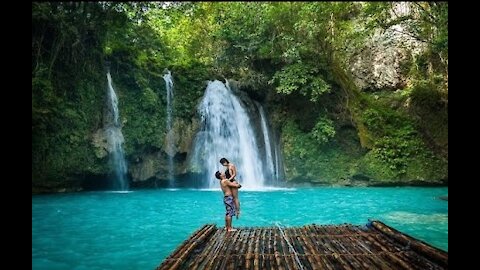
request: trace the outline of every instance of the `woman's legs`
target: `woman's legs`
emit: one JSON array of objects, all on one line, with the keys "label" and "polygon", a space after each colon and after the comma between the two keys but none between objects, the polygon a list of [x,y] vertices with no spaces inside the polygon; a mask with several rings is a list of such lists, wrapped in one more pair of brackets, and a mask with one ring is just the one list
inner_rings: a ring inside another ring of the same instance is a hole
[{"label": "woman's legs", "polygon": [[240,213],[240,204],[238,194],[238,188],[233,188],[231,189],[232,191],[232,196],[234,197],[234,201],[236,210],[236,216],[238,220]]}]

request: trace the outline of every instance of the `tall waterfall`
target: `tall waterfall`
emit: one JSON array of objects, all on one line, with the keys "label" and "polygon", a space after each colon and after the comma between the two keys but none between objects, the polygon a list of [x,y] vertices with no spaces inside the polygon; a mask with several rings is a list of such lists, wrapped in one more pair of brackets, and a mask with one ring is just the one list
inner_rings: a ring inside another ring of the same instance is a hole
[{"label": "tall waterfall", "polygon": [[237,172],[237,180],[243,185],[242,190],[262,189],[268,172],[264,170],[262,160],[258,150],[255,133],[252,127],[251,120],[242,106],[240,100],[232,93],[227,80],[226,85],[219,81],[215,80],[209,82],[201,103],[199,105],[198,110],[201,116],[201,127],[195,138],[194,149],[190,160],[190,164],[192,171],[200,173],[205,186],[212,188],[219,188],[219,182],[214,175],[215,171],[219,170],[224,171],[225,169],[218,161],[223,157],[227,158],[231,163],[236,164]]},{"label": "tall waterfall", "polygon": [[171,72],[167,70],[168,72],[164,74],[163,79],[165,80],[167,96],[167,111],[166,130],[167,134],[166,135],[166,151],[168,158],[168,174],[169,186],[173,188],[174,182],[174,169],[173,156],[175,153],[173,138],[174,140],[174,135],[172,129],[172,116],[173,110],[172,106],[173,98],[173,81],[172,77]]},{"label": "tall waterfall", "polygon": [[[265,148],[265,157],[264,162],[265,166],[268,170],[268,177],[267,179],[271,181],[272,183],[274,179],[276,183],[278,179],[278,176],[276,172],[275,165],[272,155],[272,144],[270,140],[269,130],[268,127],[265,112],[262,105],[257,102],[254,104],[256,104],[258,108],[260,113],[261,127],[263,135]],[[273,145],[274,149],[274,151],[276,150],[275,145]]]},{"label": "tall waterfall", "polygon": [[281,179],[285,178],[284,177],[283,156],[281,154],[281,150],[280,143],[279,143],[274,140],[275,152],[275,174],[276,178],[275,179],[277,183],[279,183]]},{"label": "tall waterfall", "polygon": [[113,190],[126,191],[129,189],[128,180],[126,176],[127,170],[127,165],[124,157],[124,153],[122,145],[125,140],[121,131],[121,125],[119,120],[118,99],[113,87],[110,72],[107,72],[108,90],[108,113],[107,118],[108,120],[105,125],[105,129],[110,157],[110,161],[114,170],[114,177]]},{"label": "tall waterfall", "polygon": [[263,107],[260,103],[256,103],[259,110],[261,118],[261,122],[262,130],[264,138],[265,146],[265,163],[271,173],[269,184],[278,185],[280,184],[280,180],[284,178],[283,157],[281,151],[281,146],[279,142],[277,137],[272,130],[268,128],[268,118]]}]

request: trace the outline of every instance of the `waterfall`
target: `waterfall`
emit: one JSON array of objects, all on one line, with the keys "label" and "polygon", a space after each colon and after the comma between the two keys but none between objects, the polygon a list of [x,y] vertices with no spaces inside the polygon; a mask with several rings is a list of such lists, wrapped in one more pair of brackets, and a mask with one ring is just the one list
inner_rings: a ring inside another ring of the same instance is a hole
[{"label": "waterfall", "polygon": [[225,169],[218,161],[223,157],[227,158],[231,163],[236,164],[237,172],[237,180],[243,185],[242,190],[249,190],[262,189],[264,186],[265,176],[269,173],[263,170],[262,163],[258,150],[255,134],[249,117],[237,96],[232,93],[227,80],[226,85],[219,81],[215,80],[209,82],[202,100],[198,107],[198,111],[201,117],[201,127],[195,138],[193,151],[190,160],[190,167],[191,171],[201,174],[203,185],[212,188],[219,188],[219,182],[214,175],[215,171],[219,170],[224,171]]},{"label": "waterfall", "polygon": [[273,141],[275,148],[275,179],[277,184],[280,183],[280,180],[285,178],[284,177],[283,157],[281,154],[281,150],[280,143],[275,138],[277,137],[273,136]]},{"label": "waterfall", "polygon": [[165,81],[167,96],[167,106],[166,135],[166,151],[168,158],[168,174],[169,186],[173,188],[174,182],[174,170],[173,157],[175,153],[174,144],[173,140],[174,136],[172,129],[172,116],[173,110],[172,106],[173,98],[173,81],[172,77],[171,72],[167,70],[168,72],[162,77]]},{"label": "waterfall", "polygon": [[122,145],[125,140],[121,131],[121,125],[119,120],[118,99],[113,87],[110,72],[107,72],[108,90],[108,104],[107,104],[109,112],[107,116],[108,121],[106,122],[104,130],[105,130],[110,156],[110,161],[114,170],[114,178],[113,190],[126,191],[130,188],[126,177],[127,169],[127,165],[124,157],[124,153]]},{"label": "waterfall", "polygon": [[274,180],[278,180],[278,176],[276,173],[274,161],[272,157],[272,144],[270,140],[269,131],[267,123],[267,119],[262,105],[257,102],[255,102],[258,108],[260,113],[261,123],[261,127],[263,135],[265,148],[265,165],[268,169],[268,181],[269,179],[271,183]]}]

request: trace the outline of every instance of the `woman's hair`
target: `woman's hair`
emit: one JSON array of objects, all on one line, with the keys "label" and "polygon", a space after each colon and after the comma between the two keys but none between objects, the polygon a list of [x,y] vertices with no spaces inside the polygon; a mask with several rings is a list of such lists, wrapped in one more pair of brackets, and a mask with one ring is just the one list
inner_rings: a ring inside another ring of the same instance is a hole
[{"label": "woman's hair", "polygon": [[225,163],[229,164],[230,162],[225,158],[221,158],[220,161],[221,164]]},{"label": "woman's hair", "polygon": [[215,172],[215,176],[217,179],[221,179],[221,176],[220,178],[221,174],[219,171],[217,171]]}]

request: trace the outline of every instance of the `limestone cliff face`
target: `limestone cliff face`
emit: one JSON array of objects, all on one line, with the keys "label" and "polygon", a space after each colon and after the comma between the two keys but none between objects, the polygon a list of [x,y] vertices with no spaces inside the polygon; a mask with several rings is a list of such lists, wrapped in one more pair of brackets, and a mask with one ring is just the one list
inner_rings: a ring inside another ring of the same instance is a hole
[{"label": "limestone cliff face", "polygon": [[425,45],[418,41],[403,33],[404,29],[397,25],[386,31],[380,31],[379,29],[360,51],[351,58],[350,64],[352,73],[356,84],[362,91],[394,90],[404,88],[407,82],[406,70],[402,70],[402,64],[416,56],[424,49]]},{"label": "limestone cliff face", "polygon": [[145,154],[141,156],[136,158],[131,164],[129,168],[129,171],[131,175],[133,182],[144,181],[149,179],[155,176],[157,172],[162,171],[163,167],[167,172],[167,165],[166,158],[161,152],[157,152],[152,154]]},{"label": "limestone cliff face", "polygon": [[133,182],[139,182],[153,179],[162,180],[168,179],[168,156],[173,157],[174,165],[174,175],[180,175],[186,173],[187,163],[186,157],[192,146],[193,140],[199,127],[199,120],[193,117],[190,121],[183,119],[174,119],[170,136],[173,138],[173,145],[167,145],[165,139],[162,149],[155,151],[152,153],[144,153],[134,158],[130,162],[129,171]]},{"label": "limestone cliff face", "polygon": [[[199,120],[195,118],[189,119],[176,118],[173,122],[172,128],[169,133],[164,135],[173,138],[172,145],[168,145],[165,138],[161,149],[141,152],[140,154],[130,156],[126,156],[129,165],[128,172],[133,182],[140,182],[153,179],[164,180],[168,178],[168,160],[169,156],[173,157],[174,163],[174,175],[178,175],[186,173],[187,162],[186,157],[192,146],[193,140],[199,127]],[[104,129],[98,129],[91,135],[91,143],[95,151],[95,155],[98,160],[107,160],[108,156],[111,151]]]}]

